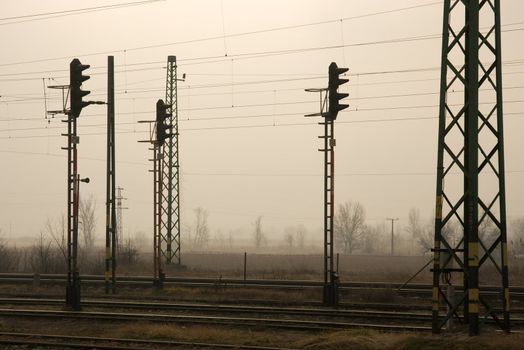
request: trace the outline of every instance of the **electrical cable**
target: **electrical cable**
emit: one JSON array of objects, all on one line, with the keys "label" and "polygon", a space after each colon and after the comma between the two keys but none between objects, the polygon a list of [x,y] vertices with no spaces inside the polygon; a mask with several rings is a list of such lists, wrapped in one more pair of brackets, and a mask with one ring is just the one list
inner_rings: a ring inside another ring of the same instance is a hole
[{"label": "electrical cable", "polygon": [[[269,124],[245,125],[226,126],[206,127],[182,128],[179,132],[196,131],[223,130],[244,129],[253,129],[273,127],[307,126],[314,126],[318,125],[318,122],[303,122],[301,123],[293,123],[277,124],[273,123]],[[337,121],[337,125],[352,124],[384,123],[406,121],[416,121],[433,120],[438,119],[438,116],[430,116],[426,117],[406,117],[382,119],[349,120],[343,120]],[[61,137],[62,135],[44,135],[12,136],[0,137],[0,140],[23,139],[55,137]],[[148,134],[150,131],[142,131],[129,130],[125,131],[119,131],[115,134]],[[81,136],[106,136],[106,132],[101,132],[99,133],[85,133]],[[503,114],[506,116],[511,116],[516,115],[520,116],[524,115],[524,112],[511,112]],[[0,131],[13,131],[12,129],[8,130],[5,129]],[[55,126],[50,129],[60,129]],[[343,114],[348,112],[339,112]],[[122,125],[122,123],[118,123],[117,125]],[[97,125],[91,125],[92,128]],[[102,123],[99,127],[103,127]]]},{"label": "electrical cable", "polygon": [[[143,1],[139,1],[100,6],[93,7],[59,11],[26,15],[22,15],[9,17],[0,18],[0,21],[6,21],[6,23],[0,23],[0,26],[20,23],[36,21],[60,17],[62,17],[87,13],[103,11],[135,6],[145,5],[166,0],[145,0]],[[22,19],[19,21],[14,21],[18,19]]]},{"label": "electrical cable", "polygon": [[[124,49],[77,55],[85,57],[120,52],[125,50],[129,51],[176,45],[192,43],[203,41],[216,40],[221,40],[224,38],[228,38],[251,35],[255,34],[278,31],[318,25],[327,23],[336,22],[343,20],[348,20],[357,19],[379,15],[409,10],[417,8],[432,6],[439,4],[439,2],[433,2],[431,3],[423,4],[401,8],[389,10],[349,17],[317,22],[312,22],[303,24],[279,27],[265,29],[254,31],[245,32],[222,35],[204,38],[194,39],[176,42],[130,48],[128,49]],[[58,60],[71,58],[71,56],[60,56],[62,57],[47,58],[35,60],[23,61],[0,64],[0,66],[7,66],[25,64]]]}]

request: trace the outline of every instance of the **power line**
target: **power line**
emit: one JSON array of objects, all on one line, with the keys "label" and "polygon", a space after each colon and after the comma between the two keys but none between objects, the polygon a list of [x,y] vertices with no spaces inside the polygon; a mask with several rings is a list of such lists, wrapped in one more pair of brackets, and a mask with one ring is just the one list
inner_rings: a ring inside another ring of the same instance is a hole
[{"label": "power line", "polygon": [[[59,11],[26,15],[15,16],[9,17],[0,18],[0,21],[9,21],[6,23],[0,23],[0,25],[7,25],[35,21],[68,16],[82,14],[86,13],[103,11],[117,9],[119,8],[136,6],[150,4],[155,2],[166,1],[164,0],[146,0],[142,1],[123,3],[93,7]],[[13,21],[18,19],[22,19],[19,21]]]},{"label": "power line", "polygon": [[[323,176],[323,174],[317,173],[268,173],[244,172],[193,172],[189,171],[182,174],[184,176],[206,176],[229,177],[235,176],[242,177],[318,177]],[[345,172],[337,173],[337,176],[344,177],[377,176],[433,176],[437,174],[432,171],[390,172],[392,171],[380,171],[368,172]],[[0,153],[20,154],[42,156],[47,156],[61,158],[67,157],[65,154],[61,154],[38,152],[33,152],[10,150],[0,150]],[[149,162],[121,161],[117,161],[118,163],[134,165],[147,166]],[[82,157],[82,159],[95,161],[106,162],[106,159],[93,157]],[[517,174],[524,173],[524,170],[506,170],[506,173],[510,173]],[[461,173],[457,172],[453,175],[460,175]],[[54,193],[52,194],[44,194],[47,195],[58,195]]]},{"label": "power line", "polygon": [[[356,16],[336,19],[318,22],[312,22],[295,25],[277,27],[253,31],[229,34],[189,40],[152,45],[136,47],[133,48],[107,51],[94,53],[90,53],[79,55],[84,57],[105,54],[109,54],[118,52],[139,50],[153,48],[185,44],[206,41],[217,40],[221,40],[224,38],[230,38],[257,34],[292,29],[310,26],[314,26],[328,23],[332,23],[351,20],[403,11],[424,7],[433,6],[438,4],[441,2],[434,2],[430,3],[377,12]],[[66,59],[72,56],[62,56],[60,57],[47,58],[41,59],[15,62],[0,64],[0,66],[8,66],[34,63]]]},{"label": "power line", "polygon": [[[424,78],[420,79],[408,79],[376,82],[362,83],[357,83],[351,87],[378,85],[424,82],[436,81],[440,78]],[[303,91],[302,87],[296,88],[287,88],[256,90],[242,90],[233,92],[235,95],[272,92],[295,91]],[[26,102],[37,101],[34,103],[39,103],[45,98],[41,97],[23,98],[17,98],[16,96],[2,95],[5,97],[11,97],[17,99],[0,101],[0,103],[5,103],[16,104],[19,102]],[[117,91],[116,94],[123,95],[138,93],[142,93],[164,91],[164,88],[138,89],[134,90]],[[220,92],[193,94],[181,94],[180,98],[189,97],[214,96],[225,95],[230,95],[231,91],[223,91],[225,92]],[[395,96],[384,96],[353,97],[352,100],[379,98],[393,97]],[[121,100],[149,99],[152,97],[138,97],[119,98]],[[516,72],[506,72],[502,75],[509,75],[524,74],[524,71],[520,71]],[[523,88],[523,86],[518,86],[510,87],[504,86],[504,90]],[[365,72],[363,73],[354,73],[351,75],[357,77],[361,75],[366,75],[369,73]],[[381,73],[386,74],[399,72],[399,69],[394,71],[384,71]],[[105,93],[95,93],[90,96],[105,96]],[[191,90],[191,86],[183,87],[181,89]],[[223,87],[231,86],[231,83],[224,83]],[[31,94],[16,94],[21,95],[35,96],[32,92]],[[412,96],[422,95],[422,93],[414,93]],[[54,99],[48,97],[47,100],[49,101]],[[375,72],[368,72],[371,74],[378,74]],[[216,84],[212,87],[218,87]],[[430,94],[439,94],[437,92]],[[268,81],[260,81],[265,83]],[[462,92],[458,90],[454,92]]]},{"label": "power line", "polygon": [[[229,54],[227,57],[221,56],[216,56],[182,59],[179,61],[187,61],[215,59],[220,58],[220,61],[229,60],[233,57],[239,58],[244,56],[271,55],[279,55],[300,52],[305,52],[313,50],[333,49],[354,46],[359,46],[375,44],[397,43],[409,41],[436,39],[440,38],[442,34],[430,34],[426,35],[362,43],[358,43],[345,45],[328,46],[304,49],[284,50],[254,53],[246,53],[233,55]],[[277,31],[322,24],[338,22],[342,21],[372,16],[388,13],[398,12],[416,8],[441,4],[437,2],[430,3],[392,10],[377,12],[364,15],[344,18],[340,19],[289,26],[273,28],[261,30],[225,35],[225,38],[257,34],[260,33]],[[183,41],[144,46],[119,50],[115,50],[86,54],[80,55],[85,57],[118,52],[154,48],[212,40],[223,39],[224,35],[195,39]],[[69,58],[72,56],[61,56],[63,57],[47,58],[37,60],[0,64],[0,66],[7,66],[57,60]],[[506,31],[511,32],[524,30],[524,28],[513,28],[515,29],[502,30],[502,32]],[[508,26],[522,23],[520,21],[513,23],[505,24],[502,26]],[[195,64],[202,64],[200,63],[192,63]]]},{"label": "power line", "polygon": [[[321,50],[347,48],[345,47],[363,46],[396,43],[416,41],[422,40],[437,39],[441,37],[440,33],[424,35],[384,40],[339,45],[323,46],[317,47],[270,51],[264,51],[252,53],[247,53],[231,54],[226,57],[222,56],[207,56],[182,59],[179,59],[180,62],[189,61],[203,61],[205,62],[187,63],[181,65],[188,65],[214,63],[218,62],[229,61],[235,58],[240,59],[261,58],[266,57]],[[69,58],[71,56],[61,56],[63,57],[50,58],[28,61],[0,64],[0,67],[57,60]],[[84,56],[92,56],[123,51],[129,51],[134,49],[126,49],[124,50],[115,50],[81,55]],[[117,72],[115,73],[123,73],[157,69],[156,67],[147,68]],[[41,79],[41,77],[36,78],[4,79],[0,81],[16,81]],[[511,32],[524,30],[524,28],[513,28],[515,29],[502,30],[502,32],[506,31]],[[228,36],[236,36],[252,34],[254,32],[245,32],[247,33],[232,34]],[[136,63],[133,65],[148,64],[152,64],[161,63],[158,61],[152,62]],[[212,40],[209,38],[204,39],[195,39],[195,41]],[[178,43],[171,43],[169,44],[161,44],[164,46],[174,45]],[[273,31],[279,29],[269,29],[263,31]],[[100,74],[104,74],[104,72],[94,73],[92,75]],[[135,49],[150,48],[148,47],[133,48]],[[219,37],[212,37],[222,39],[223,35]],[[438,3],[432,3],[426,5],[433,5]],[[181,43],[194,42],[192,41],[187,41]],[[150,0],[153,1],[163,1],[161,0]],[[64,76],[58,78],[68,78]],[[504,25],[512,25],[513,23]]]},{"label": "power line", "polygon": [[[278,124],[274,123],[270,124],[246,125],[225,126],[207,127],[184,128],[180,129],[181,132],[194,131],[226,130],[243,129],[253,129],[277,127],[304,126],[317,126],[318,122],[301,122],[299,123],[290,123]],[[337,121],[337,124],[357,124],[382,123],[408,121],[416,121],[433,120],[438,119],[438,116],[430,117],[402,117],[398,118],[376,119],[352,120],[341,120]],[[2,140],[17,139],[46,138],[51,137],[61,137],[61,135],[56,134],[54,135],[39,135],[17,136],[0,137]],[[116,132],[118,134],[149,134],[149,131],[144,131],[129,130]],[[96,133],[83,133],[82,136],[95,136],[106,135],[106,133]],[[524,112],[510,112],[503,115],[510,116],[516,115],[523,116]],[[48,129],[60,129],[57,127],[52,127]],[[117,123],[117,125],[121,125],[124,123]],[[98,126],[102,127],[105,125],[101,124]],[[9,129],[0,131],[10,131]],[[348,112],[340,112],[344,114]]]},{"label": "power line", "polygon": [[[291,101],[268,103],[219,106],[214,106],[190,108],[182,108],[178,110],[182,112],[202,110],[213,110],[258,107],[263,107],[283,105],[292,105],[314,103],[318,103],[318,100],[305,101]],[[432,105],[419,105],[397,106],[365,108],[357,108],[349,110],[345,112],[374,111],[408,109],[418,109],[439,107],[433,103]],[[436,92],[429,92],[427,93],[420,93],[372,96],[366,96],[359,98],[353,100],[361,100],[387,98],[410,97],[432,95],[439,94]],[[237,119],[266,116],[277,116],[280,114],[259,114],[252,116],[209,117],[205,117],[201,118],[195,117],[188,119],[181,118],[181,121],[190,121],[221,119]],[[0,122],[43,120],[40,118],[37,117],[33,118],[10,118],[0,119]],[[142,111],[120,112],[119,115],[127,115],[154,114],[153,110]],[[524,100],[505,100],[504,103],[523,103]],[[96,117],[105,116],[105,114],[85,114],[84,117]],[[524,88],[524,86],[511,86],[504,89],[519,89]],[[295,114],[300,115],[308,113],[306,112],[302,113],[285,113],[279,115],[291,115]],[[483,102],[480,104],[491,104],[495,102]],[[481,91],[490,91],[490,89],[481,89]],[[461,90],[457,90],[456,93],[464,92]],[[5,129],[0,131],[6,131]]]}]

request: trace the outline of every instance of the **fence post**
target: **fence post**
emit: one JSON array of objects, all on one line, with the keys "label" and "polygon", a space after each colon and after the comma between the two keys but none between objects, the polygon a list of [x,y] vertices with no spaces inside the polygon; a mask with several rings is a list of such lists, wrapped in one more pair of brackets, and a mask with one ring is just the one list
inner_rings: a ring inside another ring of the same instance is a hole
[{"label": "fence post", "polygon": [[244,252],[244,263],[243,276],[244,282],[246,281],[247,277],[247,252]]}]

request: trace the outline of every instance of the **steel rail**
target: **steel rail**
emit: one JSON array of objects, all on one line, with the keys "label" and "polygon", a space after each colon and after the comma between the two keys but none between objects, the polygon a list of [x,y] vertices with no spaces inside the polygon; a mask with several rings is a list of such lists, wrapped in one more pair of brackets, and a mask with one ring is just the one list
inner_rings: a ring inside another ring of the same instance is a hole
[{"label": "steel rail", "polygon": [[310,320],[284,319],[278,319],[255,317],[232,317],[218,316],[184,315],[148,314],[140,313],[69,311],[19,309],[0,309],[0,316],[7,317],[76,319],[106,321],[139,321],[172,323],[195,324],[229,325],[241,327],[267,327],[283,329],[288,329],[308,331],[328,331],[353,328],[364,328],[389,331],[430,331],[430,327],[410,325],[390,324],[379,324],[356,322],[349,322]]},{"label": "steel rail", "polygon": [[[166,277],[164,284],[171,284],[197,286],[204,286],[204,285],[229,287],[240,286],[244,287],[249,286],[288,287],[302,288],[313,287],[323,287],[323,281],[307,280],[284,280],[252,279],[220,278],[198,277]],[[345,289],[382,289],[386,288],[397,289],[404,287],[399,291],[431,291],[432,285],[428,283],[415,283],[407,285],[395,282],[340,282],[340,288]],[[63,274],[44,274],[38,275],[26,273],[0,273],[0,283],[15,282],[30,282],[51,283],[60,282],[66,280],[67,276]],[[119,276],[118,283],[122,285],[151,285],[153,280],[151,276]],[[100,275],[81,275],[82,283],[93,282],[104,282],[104,276]],[[483,291],[488,292],[497,291],[499,287],[488,285],[481,286]],[[511,292],[524,294],[524,286],[511,286]],[[458,284],[457,288],[462,287]]]},{"label": "steel rail", "polygon": [[[340,318],[375,318],[395,320],[428,321],[432,317],[430,313],[390,311],[383,311],[359,309],[308,308],[250,306],[244,305],[224,305],[193,303],[170,303],[148,302],[113,301],[103,300],[93,300],[89,299],[83,301],[82,305],[85,307],[99,308],[153,310],[160,310],[166,312],[171,311],[216,313],[234,314],[281,315]],[[21,298],[0,298],[0,304],[15,305],[37,305],[42,306],[46,305],[57,306],[62,306],[64,301],[57,299]]]},{"label": "steel rail", "polygon": [[[386,320],[390,322],[399,322],[399,321],[420,323],[429,322],[432,314],[417,312],[395,311],[356,309],[313,308],[269,307],[239,305],[235,306],[229,305],[222,305],[195,303],[170,303],[148,302],[112,301],[102,300],[85,300],[83,304],[84,308],[106,308],[122,310],[135,310],[162,311],[161,315],[165,315],[170,316],[169,311],[178,311],[187,315],[195,312],[230,315],[232,314],[243,315],[273,315],[297,317],[310,317],[336,319],[367,320],[375,319]],[[0,304],[11,305],[39,305],[62,306],[64,301],[56,299],[22,298],[0,298]],[[513,317],[512,322],[514,326],[520,326],[524,324],[524,318],[520,317]],[[512,310],[513,315],[524,313],[524,309],[516,309]],[[379,305],[373,304],[375,308]]]},{"label": "steel rail", "polygon": [[[179,305],[182,308],[193,305],[248,306],[269,306],[281,308],[285,308],[294,307],[303,309],[308,308],[318,309],[324,307],[323,303],[316,301],[287,301],[267,299],[246,299],[222,300],[214,302],[188,299],[186,300],[174,301],[167,297],[159,296],[139,297],[126,295],[115,298],[114,296],[98,295],[86,295],[83,300],[88,303],[97,302],[135,302],[148,303],[152,305],[166,305],[175,307]],[[408,303],[353,302],[340,302],[336,310],[356,309],[363,310],[400,311],[428,311],[431,305],[427,304],[419,303],[415,304],[410,299]],[[4,295],[0,294],[0,304],[25,305],[55,305],[64,301],[61,298],[57,299],[55,295],[27,295],[19,297],[14,297],[8,294]],[[513,307],[512,310],[517,310]]]},{"label": "steel rail", "polygon": [[[170,347],[175,347],[188,346],[192,348],[211,348],[230,349],[253,350],[295,350],[290,348],[261,346],[197,342],[164,340],[150,340],[126,338],[111,338],[103,337],[81,336],[57,335],[10,332],[0,332],[0,344],[42,346],[46,346],[88,349],[104,349],[111,350],[115,349],[146,350],[151,350],[151,346]],[[111,344],[97,344],[92,342],[107,343]]]}]

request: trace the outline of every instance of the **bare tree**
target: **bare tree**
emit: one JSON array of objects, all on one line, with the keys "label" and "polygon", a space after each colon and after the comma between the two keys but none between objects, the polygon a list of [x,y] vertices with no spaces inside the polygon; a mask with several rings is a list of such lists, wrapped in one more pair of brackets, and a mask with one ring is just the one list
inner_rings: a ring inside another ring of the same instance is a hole
[{"label": "bare tree", "polygon": [[524,217],[520,217],[512,221],[508,228],[509,241],[511,245],[511,252],[514,254],[524,254]]},{"label": "bare tree", "polygon": [[296,245],[298,248],[303,249],[305,245],[305,242],[307,234],[307,228],[302,224],[298,224],[296,227],[295,237]]},{"label": "bare tree", "polygon": [[421,247],[423,255],[424,254],[429,253],[434,247],[434,230],[433,225],[430,224],[423,226],[419,235],[417,238],[417,242],[420,247]]},{"label": "bare tree", "polygon": [[365,218],[365,211],[362,205],[357,202],[347,202],[338,206],[338,210],[335,215],[334,222],[334,230],[335,238],[342,244],[344,254],[351,254],[361,243],[362,238],[366,231]]},{"label": "bare tree", "polygon": [[411,254],[414,254],[414,243],[420,239],[423,234],[424,229],[420,217],[420,213],[418,209],[414,208],[409,210],[408,219],[408,224],[406,230],[411,236]]},{"label": "bare tree", "polygon": [[0,228],[0,272],[7,272],[14,271],[17,269],[20,262],[21,255],[17,248],[10,248],[7,243],[2,234],[2,230]]},{"label": "bare tree", "polygon": [[139,256],[139,252],[135,240],[128,236],[122,243],[121,248],[118,253],[118,255],[119,261],[128,264],[133,264],[137,262],[138,262]]},{"label": "bare tree", "polygon": [[499,235],[500,231],[493,221],[488,215],[482,221],[479,226],[478,231],[479,240],[486,246],[490,246]]},{"label": "bare tree", "polygon": [[79,207],[79,233],[83,240],[83,245],[87,252],[91,251],[94,245],[96,224],[96,218],[95,214],[96,206],[96,201],[92,195],[85,200],[81,199]]},{"label": "bare tree", "polygon": [[[417,240],[418,244],[422,247],[423,253],[427,253],[431,251],[434,247],[435,233],[434,220],[421,228],[420,234]],[[441,230],[441,234],[443,238],[445,238],[448,243],[454,246],[458,243],[459,236],[461,232],[459,230],[463,230],[463,226],[458,223],[458,221],[450,219],[444,226]]]},{"label": "bare tree", "polygon": [[290,248],[297,247],[301,249],[304,248],[307,231],[306,227],[302,224],[297,224],[299,225],[289,226],[284,229],[284,234],[283,239],[285,244]]},{"label": "bare tree", "polygon": [[[442,226],[441,234],[450,244],[454,246],[457,244],[460,237],[463,233],[464,228],[463,227],[456,219],[450,219],[446,224],[443,228]],[[431,230],[433,235],[434,238],[434,230]]]},{"label": "bare tree", "polygon": [[295,227],[287,227],[286,228],[284,231],[284,241],[286,245],[290,248],[293,248],[294,244]]},{"label": "bare tree", "polygon": [[370,254],[379,252],[384,246],[382,240],[384,236],[386,229],[386,225],[385,221],[380,223],[373,226],[366,226],[366,231],[362,238],[362,248],[365,253]]},{"label": "bare tree", "polygon": [[52,242],[47,238],[42,231],[37,241],[33,244],[30,250],[30,262],[32,270],[37,273],[46,273],[53,272],[56,264],[56,259],[54,259],[54,252],[52,248]]},{"label": "bare tree", "polygon": [[67,253],[66,230],[66,221],[65,216],[63,213],[58,221],[55,222],[48,218],[44,227],[44,235],[50,236],[56,245],[60,253],[63,258],[65,263],[67,263]]},{"label": "bare tree", "polygon": [[136,246],[139,253],[142,251],[149,251],[151,250],[153,246],[153,242],[149,238],[144,231],[138,231],[134,233],[134,241]]},{"label": "bare tree", "polygon": [[259,216],[253,223],[254,228],[253,235],[255,246],[256,248],[260,248],[265,242],[266,240],[265,235],[262,229],[262,216]]},{"label": "bare tree", "polygon": [[198,208],[194,209],[195,217],[195,225],[194,230],[193,241],[195,246],[201,248],[205,247],[209,242],[209,230],[207,221],[208,215],[207,211],[199,206]]},{"label": "bare tree", "polygon": [[217,229],[215,233],[213,241],[214,241],[214,245],[219,249],[225,249],[226,247],[226,240],[222,231],[223,230]]},{"label": "bare tree", "polygon": [[228,239],[228,245],[230,249],[233,248],[234,242],[233,233],[230,229]]}]

